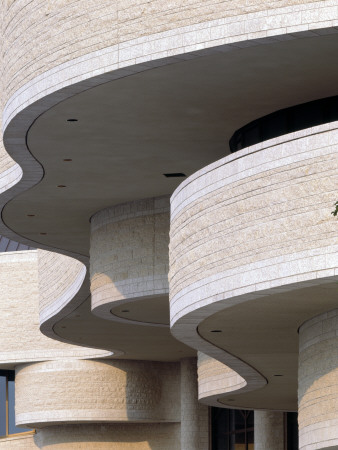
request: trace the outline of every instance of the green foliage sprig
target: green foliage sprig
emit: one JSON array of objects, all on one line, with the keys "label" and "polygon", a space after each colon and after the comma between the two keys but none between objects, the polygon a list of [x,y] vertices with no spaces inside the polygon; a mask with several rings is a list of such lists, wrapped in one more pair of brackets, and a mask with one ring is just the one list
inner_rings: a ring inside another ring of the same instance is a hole
[{"label": "green foliage sprig", "polygon": [[335,210],[330,213],[334,216],[337,216],[338,214],[338,201],[333,205],[335,206]]}]

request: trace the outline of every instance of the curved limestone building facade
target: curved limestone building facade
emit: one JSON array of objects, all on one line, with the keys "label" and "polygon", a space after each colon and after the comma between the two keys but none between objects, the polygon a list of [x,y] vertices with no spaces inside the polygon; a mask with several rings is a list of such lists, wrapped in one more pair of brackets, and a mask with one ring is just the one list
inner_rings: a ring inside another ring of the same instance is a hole
[{"label": "curved limestone building facade", "polygon": [[128,1],[6,0],[1,3],[1,108],[2,140],[0,144],[0,267],[2,324],[0,338],[0,449],[20,449],[231,450],[338,449],[338,221],[332,213],[338,194],[338,62],[338,2],[334,0],[224,1]]}]

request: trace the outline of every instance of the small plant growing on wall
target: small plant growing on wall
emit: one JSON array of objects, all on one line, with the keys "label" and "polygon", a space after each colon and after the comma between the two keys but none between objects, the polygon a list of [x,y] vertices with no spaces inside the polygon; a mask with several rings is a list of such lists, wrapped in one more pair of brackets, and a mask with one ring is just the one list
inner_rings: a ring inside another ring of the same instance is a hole
[{"label": "small plant growing on wall", "polygon": [[337,216],[338,214],[338,200],[334,205],[335,207],[334,211],[331,212],[331,213],[333,216]]}]

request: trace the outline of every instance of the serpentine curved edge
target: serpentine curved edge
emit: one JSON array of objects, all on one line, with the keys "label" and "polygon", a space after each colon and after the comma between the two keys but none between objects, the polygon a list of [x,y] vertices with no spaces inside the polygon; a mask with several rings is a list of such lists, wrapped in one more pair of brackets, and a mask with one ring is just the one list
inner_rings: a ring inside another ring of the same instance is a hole
[{"label": "serpentine curved edge", "polygon": [[[215,20],[191,26],[182,27],[168,32],[158,33],[108,47],[101,51],[96,51],[62,64],[38,76],[20,88],[6,103],[3,114],[3,130],[5,149],[21,168],[23,174],[19,180],[19,166],[15,166],[16,175],[12,183],[8,177],[8,188],[0,197],[0,211],[14,198],[39,183],[45,174],[42,164],[34,158],[27,147],[26,136],[30,127],[37,118],[46,111],[66,99],[99,85],[144,71],[165,65],[180,63],[188,59],[200,58],[220,52],[237,51],[244,47],[269,44],[285,40],[313,37],[329,33],[337,33],[335,26],[338,16],[314,25],[310,18],[292,15],[297,12],[306,11],[311,3],[286,8],[282,7],[269,12],[270,20],[263,31],[261,23],[257,24],[257,14],[251,13],[242,15],[237,18],[242,24],[243,34],[228,26],[226,20]],[[84,286],[57,314],[46,319],[46,326],[42,321],[41,328],[50,337],[60,339],[53,330],[53,325],[79,306],[86,299]],[[58,252],[75,258],[87,265],[87,257],[58,249],[45,246],[17,234],[0,219],[0,234],[27,245]],[[299,17],[281,31],[280,23],[290,18]],[[179,33],[182,37],[182,45],[173,44],[172,36]],[[313,3],[316,8],[330,6],[328,1]],[[144,43],[149,49],[149,54],[144,55]],[[209,33],[201,33],[202,29],[208,29]],[[237,21],[232,16],[231,21]]]},{"label": "serpentine curved edge", "polygon": [[[220,398],[231,391],[231,382],[235,395],[262,388],[268,382],[264,376],[248,364],[207,340],[199,334],[199,326],[206,319],[229,307],[261,298],[276,293],[287,292],[304,287],[319,285],[338,280],[337,258],[338,246],[334,244],[318,249],[305,249],[284,257],[288,267],[281,270],[283,263],[278,256],[265,259],[260,267],[254,263],[241,266],[241,270],[231,269],[204,277],[197,281],[175,278],[183,262],[177,263],[180,255],[176,250],[179,238],[173,241],[175,234],[179,234],[180,224],[171,229],[171,272],[169,279],[171,296],[170,301],[171,331],[174,337],[189,346],[224,364],[224,371],[229,377],[230,385],[225,387],[226,383],[224,379],[219,383],[214,392],[205,389],[200,392],[200,401],[209,405],[220,406]],[[257,167],[263,166],[262,171],[278,167],[278,160],[272,155],[279,155],[286,160],[302,161],[305,146],[309,152],[308,159],[314,158],[316,154],[306,147],[307,140],[311,141],[315,149],[324,155],[332,150],[326,150],[325,145],[334,147],[338,145],[338,121],[292,133],[259,143],[230,155],[203,168],[182,182],[171,197],[171,222],[177,217],[178,224],[182,221],[186,230],[187,223],[180,213],[199,200],[211,195],[224,185],[225,181],[231,183],[231,178],[245,179],[248,173],[254,175],[256,169],[250,165],[256,160]],[[303,154],[294,152],[294,143],[305,141],[302,148]],[[289,152],[273,148],[284,144],[290,146]],[[229,368],[237,373],[245,383],[228,371]],[[228,177],[221,169],[229,165]],[[205,212],[200,205],[198,209],[201,218]],[[263,157],[258,154],[262,151],[271,152]],[[182,252],[187,252],[189,246],[187,243]],[[263,270],[266,276],[262,279],[260,270]],[[235,167],[231,170],[231,163],[235,163]],[[200,254],[203,267],[205,262]],[[247,273],[245,280],[240,277]],[[190,255],[190,265],[194,263]],[[190,219],[193,214],[189,209]],[[248,157],[253,159],[246,163]],[[228,283],[231,287],[225,290]]]}]

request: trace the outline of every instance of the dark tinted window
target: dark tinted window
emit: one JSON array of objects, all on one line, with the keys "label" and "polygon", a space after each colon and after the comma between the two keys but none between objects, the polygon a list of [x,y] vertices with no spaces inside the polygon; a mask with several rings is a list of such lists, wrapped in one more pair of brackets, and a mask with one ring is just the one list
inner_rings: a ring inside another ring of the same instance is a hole
[{"label": "dark tinted window", "polygon": [[241,149],[258,143],[270,139],[286,134],[308,128],[331,122],[338,120],[338,96],[335,96],[310,102],[281,110],[275,112],[249,123],[235,132],[229,142],[231,153]]}]

